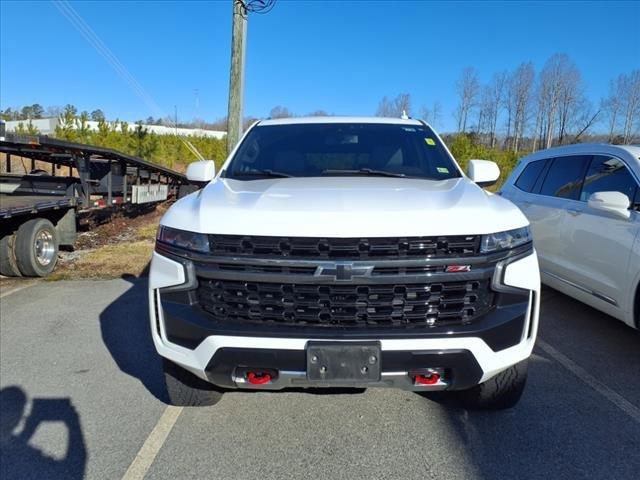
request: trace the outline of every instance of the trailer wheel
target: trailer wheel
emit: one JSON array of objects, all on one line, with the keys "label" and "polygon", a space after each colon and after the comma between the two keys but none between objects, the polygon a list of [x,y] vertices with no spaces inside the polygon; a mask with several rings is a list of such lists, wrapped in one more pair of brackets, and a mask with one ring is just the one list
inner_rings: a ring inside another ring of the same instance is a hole
[{"label": "trailer wheel", "polygon": [[0,240],[0,274],[5,276],[14,277],[18,277],[22,275],[18,267],[14,248],[16,237],[15,233],[11,233],[3,236]]},{"label": "trailer wheel", "polygon": [[25,276],[36,276],[43,277],[52,272],[55,267],[57,262],[58,244],[58,237],[56,229],[50,221],[42,218],[36,218],[23,223],[19,228],[16,235],[15,252],[18,267],[21,273]]}]

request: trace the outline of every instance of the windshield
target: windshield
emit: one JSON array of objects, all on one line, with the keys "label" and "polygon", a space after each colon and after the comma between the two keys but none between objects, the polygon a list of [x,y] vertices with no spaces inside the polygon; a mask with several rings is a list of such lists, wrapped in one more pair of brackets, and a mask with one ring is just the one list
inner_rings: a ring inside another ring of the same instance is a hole
[{"label": "windshield", "polygon": [[391,176],[443,180],[461,176],[458,169],[432,130],[425,125],[371,124],[363,123],[325,123],[321,124],[301,124],[256,126],[248,134],[223,174],[228,178],[252,180],[274,177],[361,176]]}]

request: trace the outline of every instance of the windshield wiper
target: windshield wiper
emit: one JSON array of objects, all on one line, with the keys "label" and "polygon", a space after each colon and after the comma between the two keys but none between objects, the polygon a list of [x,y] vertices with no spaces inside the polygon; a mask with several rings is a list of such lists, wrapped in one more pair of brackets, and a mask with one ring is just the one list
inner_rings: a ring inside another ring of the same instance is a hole
[{"label": "windshield wiper", "polygon": [[402,178],[407,176],[401,173],[395,173],[387,171],[381,170],[377,170],[369,168],[362,168],[357,170],[353,169],[327,169],[322,171],[321,173],[330,175],[333,174],[343,174],[347,175],[358,174],[373,175],[382,176]]},{"label": "windshield wiper", "polygon": [[254,170],[242,172],[238,172],[233,174],[234,177],[243,176],[256,176],[260,175],[278,178],[290,178],[294,176],[283,172],[279,172],[269,169],[261,169],[259,170]]}]

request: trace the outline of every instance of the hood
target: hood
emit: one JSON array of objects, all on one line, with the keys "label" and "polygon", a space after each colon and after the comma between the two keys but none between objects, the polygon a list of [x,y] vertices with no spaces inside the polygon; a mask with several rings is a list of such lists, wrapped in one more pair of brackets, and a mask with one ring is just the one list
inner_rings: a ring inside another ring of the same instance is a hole
[{"label": "hood", "polygon": [[527,226],[528,222],[522,213],[506,199],[483,190],[467,178],[458,178],[441,181],[414,179],[375,177],[302,177],[266,179],[247,181],[219,178],[209,184],[203,189],[176,202],[163,217],[161,224],[175,228],[204,233],[248,235],[314,237],[365,237],[463,235],[490,233]]}]

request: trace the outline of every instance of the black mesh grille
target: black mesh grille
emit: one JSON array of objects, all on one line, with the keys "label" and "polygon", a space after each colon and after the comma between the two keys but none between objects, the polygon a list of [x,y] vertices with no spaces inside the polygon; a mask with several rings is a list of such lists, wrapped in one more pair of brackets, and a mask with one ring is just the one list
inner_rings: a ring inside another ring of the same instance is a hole
[{"label": "black mesh grille", "polygon": [[490,309],[493,303],[493,295],[489,288],[489,280],[477,280],[423,284],[379,285],[315,285],[268,283],[215,280],[200,278],[197,296],[201,307],[220,321],[233,321],[298,325],[354,327],[373,326],[429,326],[456,325],[467,323]]},{"label": "black mesh grille", "polygon": [[414,257],[459,257],[476,255],[479,250],[479,236],[413,237],[371,238],[320,238],[218,235],[209,235],[210,252],[215,255],[253,256],[265,258],[278,257],[314,259],[318,258],[327,259],[409,258]]}]

